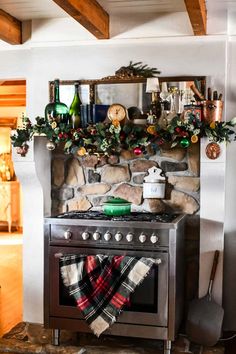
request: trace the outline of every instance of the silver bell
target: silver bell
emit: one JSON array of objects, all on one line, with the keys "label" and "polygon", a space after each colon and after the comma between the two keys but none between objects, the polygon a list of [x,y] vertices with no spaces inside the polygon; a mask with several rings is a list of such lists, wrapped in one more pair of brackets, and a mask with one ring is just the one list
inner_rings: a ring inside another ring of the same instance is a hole
[{"label": "silver bell", "polygon": [[47,149],[51,151],[54,150],[56,146],[54,142],[50,141],[48,141],[46,145]]}]

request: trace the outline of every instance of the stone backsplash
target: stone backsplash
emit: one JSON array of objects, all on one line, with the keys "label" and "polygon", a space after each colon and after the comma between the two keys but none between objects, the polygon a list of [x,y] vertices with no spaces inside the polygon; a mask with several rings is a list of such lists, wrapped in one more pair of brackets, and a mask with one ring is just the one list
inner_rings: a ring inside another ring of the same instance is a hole
[{"label": "stone backsplash", "polygon": [[[101,209],[102,203],[112,196],[120,197],[131,202],[133,211],[166,212],[174,211],[190,214],[195,214],[199,209],[199,190],[200,186],[199,169],[199,144],[194,144],[187,149],[179,148],[171,149],[167,147],[163,148],[157,153],[150,151],[148,155],[138,157],[129,151],[122,151],[120,156],[102,157],[100,160],[96,155],[91,156],[81,157],[64,154],[62,149],[58,148],[53,152],[52,163],[52,213],[53,215],[67,211],[76,210],[85,211],[91,209],[96,210]],[[144,177],[147,173],[147,170],[153,166],[158,166],[163,170],[167,181],[165,199],[143,199],[143,190],[142,186]]]}]

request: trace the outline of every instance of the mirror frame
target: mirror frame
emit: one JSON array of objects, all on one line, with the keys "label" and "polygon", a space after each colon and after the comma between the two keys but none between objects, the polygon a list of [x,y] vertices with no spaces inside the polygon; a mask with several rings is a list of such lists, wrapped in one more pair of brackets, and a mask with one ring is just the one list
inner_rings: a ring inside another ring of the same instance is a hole
[{"label": "mirror frame", "polygon": [[[101,79],[81,80],[59,80],[60,85],[74,85],[76,82],[80,85],[89,85],[89,103],[94,105],[95,101],[95,89],[96,85],[105,84],[110,84],[133,83],[146,83],[147,78],[143,77],[119,78],[115,76],[106,77]],[[160,84],[163,82],[177,82],[192,81],[196,80],[200,82],[201,91],[205,96],[206,90],[206,76],[171,76],[169,77],[158,77]],[[54,102],[54,81],[49,81],[49,98],[50,102]]]}]

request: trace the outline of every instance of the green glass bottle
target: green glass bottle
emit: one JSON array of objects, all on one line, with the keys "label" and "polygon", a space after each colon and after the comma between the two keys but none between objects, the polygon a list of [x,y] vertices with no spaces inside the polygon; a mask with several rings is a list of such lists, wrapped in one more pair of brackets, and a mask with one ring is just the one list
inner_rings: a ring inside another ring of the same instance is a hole
[{"label": "green glass bottle", "polygon": [[81,102],[82,104],[79,94],[79,84],[77,83],[75,83],[75,90],[73,100],[70,106],[69,113],[70,119],[70,123],[74,129],[76,129],[81,126]]},{"label": "green glass bottle", "polygon": [[45,119],[49,121],[50,123],[54,121],[58,122],[66,123],[67,125],[69,118],[68,112],[68,108],[65,103],[60,102],[59,87],[59,79],[55,79],[57,80],[54,80],[54,101],[48,104],[45,108]]}]

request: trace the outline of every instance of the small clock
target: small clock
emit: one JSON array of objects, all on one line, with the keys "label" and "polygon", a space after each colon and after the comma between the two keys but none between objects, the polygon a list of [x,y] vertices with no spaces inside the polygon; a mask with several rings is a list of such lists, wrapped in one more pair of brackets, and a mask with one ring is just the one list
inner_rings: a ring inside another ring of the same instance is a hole
[{"label": "small clock", "polygon": [[122,121],[127,118],[127,112],[126,108],[123,105],[116,103],[114,104],[113,104],[109,107],[107,112],[107,116],[111,121],[115,120]]}]

